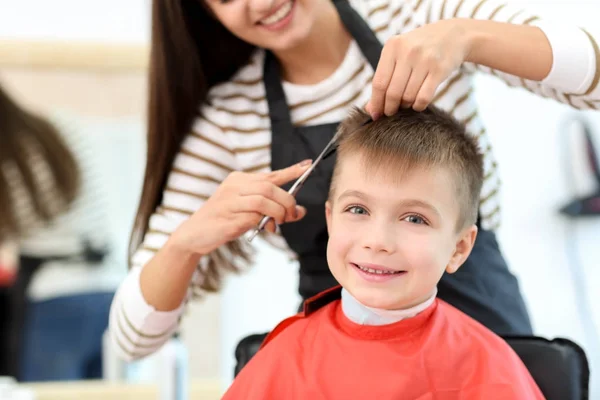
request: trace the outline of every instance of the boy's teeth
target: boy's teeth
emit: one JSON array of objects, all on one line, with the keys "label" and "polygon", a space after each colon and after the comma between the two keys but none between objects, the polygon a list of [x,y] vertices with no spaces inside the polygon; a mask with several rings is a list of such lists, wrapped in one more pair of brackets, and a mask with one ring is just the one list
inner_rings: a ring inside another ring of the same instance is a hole
[{"label": "boy's teeth", "polygon": [[397,272],[395,271],[387,271],[377,270],[357,265],[358,268],[366,272],[372,273],[375,274],[394,274]]},{"label": "boy's teeth", "polygon": [[268,17],[261,20],[261,24],[266,25],[268,25],[273,24],[278,22],[287,16],[291,10],[292,6],[292,1],[289,1],[284,5],[279,8],[279,10],[272,15]]}]

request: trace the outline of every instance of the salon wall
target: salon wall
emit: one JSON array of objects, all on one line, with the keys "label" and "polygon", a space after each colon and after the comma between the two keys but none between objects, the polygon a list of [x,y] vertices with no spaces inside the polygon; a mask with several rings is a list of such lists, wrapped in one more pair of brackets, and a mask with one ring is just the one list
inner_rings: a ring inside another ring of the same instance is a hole
[{"label": "salon wall", "polygon": [[[561,215],[557,210],[578,196],[588,195],[599,188],[592,178],[585,157],[581,126],[572,118],[583,118],[589,122],[593,131],[596,148],[600,152],[600,112],[578,112],[549,100],[539,98],[524,91],[509,89],[495,79],[480,75],[477,82],[477,93],[481,106],[481,113],[492,137],[503,182],[503,226],[499,232],[499,239],[510,266],[520,280],[531,314],[536,333],[549,338],[560,336],[573,339],[584,347],[590,359],[592,370],[592,398],[600,398],[600,292],[596,289],[600,283],[600,249],[597,242],[600,237],[600,217],[572,220]],[[569,1],[535,2],[527,1],[547,16],[558,21],[572,21],[589,29],[598,38],[600,34],[595,16],[600,14],[600,3],[590,1]]]},{"label": "salon wall", "polygon": [[78,41],[93,41],[123,43],[147,43],[150,30],[149,20],[150,16],[149,0],[90,0],[86,1],[68,0],[54,0],[50,1],[38,0],[0,0],[0,37],[7,38]]},{"label": "salon wall", "polygon": [[[521,90],[511,90],[492,78],[482,76],[477,79],[477,94],[481,103],[481,113],[492,135],[503,181],[503,226],[499,234],[501,244],[512,269],[519,276],[537,333],[548,337],[561,336],[571,338],[584,345],[597,369],[600,370],[600,353],[586,335],[585,322],[592,319],[600,327],[600,293],[594,288],[600,284],[600,248],[597,244],[600,233],[600,218],[573,222],[559,215],[556,210],[573,197],[567,175],[573,165],[576,172],[577,191],[583,192],[591,187],[585,176],[585,166],[564,161],[566,137],[576,137],[576,127],[561,127],[561,123],[571,115],[585,115],[592,122],[600,149],[600,114],[576,113],[570,109],[547,100],[539,99]],[[297,283],[297,265],[264,244],[259,244],[260,248],[256,266],[245,275],[232,277],[221,295],[191,309],[185,320],[184,337],[192,352],[192,375],[220,374],[226,385],[231,379],[234,364],[233,349],[239,339],[248,334],[270,330],[277,322],[295,311],[299,301],[296,291]],[[29,39],[47,38],[71,40],[111,41],[125,43],[148,43],[148,0],[90,0],[83,2],[76,0],[19,0],[0,0],[0,38],[13,37]],[[552,1],[512,0],[539,9],[543,15],[561,21],[570,20],[594,29],[600,10],[597,0],[556,0]],[[588,296],[587,304],[596,304],[592,314],[581,315],[577,300],[581,294]],[[219,353],[215,356],[208,347],[219,346]],[[134,198],[134,184],[125,195]],[[587,293],[579,287],[579,274]],[[575,253],[569,250],[573,244],[577,247]],[[115,198],[122,197],[124,193],[115,193]]]}]

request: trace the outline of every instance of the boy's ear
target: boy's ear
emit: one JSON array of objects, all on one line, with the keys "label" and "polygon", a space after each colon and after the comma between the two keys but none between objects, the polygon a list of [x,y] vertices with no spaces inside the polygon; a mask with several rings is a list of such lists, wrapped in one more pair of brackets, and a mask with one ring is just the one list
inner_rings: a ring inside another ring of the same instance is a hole
[{"label": "boy's ear", "polygon": [[463,232],[458,236],[458,240],[456,244],[455,249],[446,268],[446,272],[451,273],[455,273],[466,260],[470,254],[474,245],[476,238],[478,230],[477,226],[473,224],[469,227],[463,230]]},{"label": "boy's ear", "polygon": [[330,234],[331,216],[332,211],[331,210],[331,203],[328,199],[325,204],[326,222],[327,226],[328,234]]}]

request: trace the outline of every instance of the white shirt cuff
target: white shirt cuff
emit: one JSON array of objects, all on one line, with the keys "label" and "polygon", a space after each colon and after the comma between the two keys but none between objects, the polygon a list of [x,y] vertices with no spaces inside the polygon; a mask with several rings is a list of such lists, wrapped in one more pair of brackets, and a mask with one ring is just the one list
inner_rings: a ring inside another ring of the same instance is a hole
[{"label": "white shirt cuff", "polygon": [[561,91],[572,94],[583,94],[589,89],[594,78],[597,60],[593,46],[587,34],[581,29],[575,26],[540,20],[531,24],[540,28],[546,36],[551,46],[553,54],[553,64],[550,73],[541,83]]},{"label": "white shirt cuff", "polygon": [[184,308],[184,304],[180,305],[177,309],[169,311],[158,311],[146,302],[141,290],[140,280],[140,276],[142,268],[137,267],[132,269],[121,286],[119,296],[121,297],[122,307],[127,318],[135,328],[147,335],[156,335],[163,334],[175,325]]}]

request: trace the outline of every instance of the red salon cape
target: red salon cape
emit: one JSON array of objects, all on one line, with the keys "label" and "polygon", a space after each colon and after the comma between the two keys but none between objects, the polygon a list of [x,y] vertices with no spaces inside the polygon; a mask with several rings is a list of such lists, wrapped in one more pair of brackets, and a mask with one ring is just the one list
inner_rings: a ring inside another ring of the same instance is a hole
[{"label": "red salon cape", "polygon": [[310,399],[379,400],[516,400],[545,399],[526,368],[514,351],[498,336],[459,310],[438,299],[426,310],[415,317],[384,326],[363,326],[353,323],[342,312],[339,287],[316,296],[305,304],[303,312],[280,323],[266,339],[259,351],[241,371],[222,399],[267,400],[306,400]]}]

